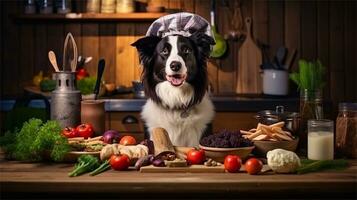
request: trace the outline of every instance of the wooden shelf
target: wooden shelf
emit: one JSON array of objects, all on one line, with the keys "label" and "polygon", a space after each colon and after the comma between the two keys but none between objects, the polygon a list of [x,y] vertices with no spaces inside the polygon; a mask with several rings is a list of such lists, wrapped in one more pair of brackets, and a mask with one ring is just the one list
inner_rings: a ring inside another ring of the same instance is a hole
[{"label": "wooden shelf", "polygon": [[153,21],[162,16],[163,16],[169,13],[147,13],[143,12],[141,13],[115,13],[111,14],[101,13],[80,13],[58,14],[26,14],[14,15],[13,18],[17,21],[23,22],[44,21],[64,21],[69,22],[74,21],[72,22],[79,21],[83,22],[104,21],[129,21],[127,22],[136,21]]}]

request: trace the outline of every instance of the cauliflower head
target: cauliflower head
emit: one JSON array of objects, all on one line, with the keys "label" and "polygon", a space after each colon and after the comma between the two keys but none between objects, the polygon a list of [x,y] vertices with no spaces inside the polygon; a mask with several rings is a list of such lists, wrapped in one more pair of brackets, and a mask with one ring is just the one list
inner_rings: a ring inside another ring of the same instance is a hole
[{"label": "cauliflower head", "polygon": [[267,155],[267,161],[268,165],[274,172],[279,173],[291,173],[295,172],[297,168],[301,165],[299,157],[294,152],[285,150],[283,149],[275,149],[273,150],[268,152]]}]

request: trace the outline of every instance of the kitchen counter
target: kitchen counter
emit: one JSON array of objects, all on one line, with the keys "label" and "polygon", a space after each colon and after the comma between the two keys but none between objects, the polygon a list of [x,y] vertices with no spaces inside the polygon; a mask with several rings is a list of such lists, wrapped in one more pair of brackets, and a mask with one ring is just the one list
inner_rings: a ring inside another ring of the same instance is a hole
[{"label": "kitchen counter", "polygon": [[[212,101],[215,107],[216,111],[223,112],[256,112],[262,110],[274,110],[277,105],[281,105],[285,107],[288,111],[298,111],[299,99],[295,97],[280,97],[280,98],[268,96],[258,95],[248,96],[226,95],[220,95],[218,96],[211,96]],[[108,111],[141,111],[142,106],[145,104],[146,99],[136,99],[131,94],[127,95],[120,95],[114,96],[110,98],[104,98],[106,109]]]},{"label": "kitchen counter", "polygon": [[[292,111],[298,111],[299,101],[298,97],[279,97],[260,95],[244,95],[225,94],[221,95],[210,96],[217,112],[256,112],[262,110],[274,110],[277,105],[281,105],[285,107],[285,110]],[[134,98],[134,94],[127,94],[125,95],[115,95],[107,97],[101,97],[101,99],[105,101],[105,107],[106,111],[110,112],[125,111],[133,112],[137,112],[141,111],[142,107],[145,103],[146,99],[142,99]],[[2,111],[7,111],[11,110],[16,100],[1,100],[0,109]],[[31,98],[31,94],[41,95],[49,98],[49,93],[44,93],[32,87],[26,87],[25,90]],[[30,106],[40,108],[46,107],[43,100],[35,100],[30,103]]]},{"label": "kitchen counter", "polygon": [[2,197],[21,197],[25,194],[27,198],[38,198],[39,195],[47,195],[47,197],[68,197],[71,195],[87,196],[100,198],[109,197],[138,197],[147,198],[151,195],[158,194],[153,198],[181,198],[190,193],[195,193],[197,198],[203,197],[199,195],[210,194],[210,198],[214,197],[222,199],[222,197],[279,198],[311,198],[334,197],[339,199],[346,198],[350,198],[355,199],[357,191],[357,160],[351,161],[351,167],[342,171],[313,173],[302,175],[276,175],[272,174],[260,175],[249,175],[245,173],[214,173],[208,174],[194,173],[142,173],[135,171],[116,171],[110,170],[94,177],[83,175],[78,177],[70,178],[66,175],[72,168],[74,164],[66,164],[22,163],[14,161],[4,161],[3,158],[0,162],[0,188]]}]

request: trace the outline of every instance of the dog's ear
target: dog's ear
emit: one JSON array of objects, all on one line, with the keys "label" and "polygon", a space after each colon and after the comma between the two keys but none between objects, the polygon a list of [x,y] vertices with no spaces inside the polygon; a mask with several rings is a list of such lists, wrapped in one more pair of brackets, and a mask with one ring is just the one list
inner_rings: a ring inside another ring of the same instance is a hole
[{"label": "dog's ear", "polygon": [[139,57],[141,62],[144,64],[150,62],[154,52],[157,45],[161,39],[160,37],[154,36],[149,36],[141,38],[140,39],[130,45],[136,47],[139,53]]},{"label": "dog's ear", "polygon": [[211,37],[203,33],[199,32],[194,32],[190,37],[190,39],[194,42],[198,49],[198,52],[201,56],[203,60],[205,60],[209,57],[211,50],[211,45],[214,45],[215,43],[214,39]]}]

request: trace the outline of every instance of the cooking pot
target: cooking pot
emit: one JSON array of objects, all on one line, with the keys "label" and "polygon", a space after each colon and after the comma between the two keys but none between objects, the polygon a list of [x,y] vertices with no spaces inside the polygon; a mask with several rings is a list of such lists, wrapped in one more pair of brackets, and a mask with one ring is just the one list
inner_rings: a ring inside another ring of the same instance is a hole
[{"label": "cooking pot", "polygon": [[280,121],[284,121],[285,123],[284,128],[289,131],[296,135],[298,132],[300,124],[300,117],[299,113],[295,112],[285,112],[284,110],[284,106],[276,106],[276,110],[275,111],[271,110],[265,110],[259,111],[255,117],[259,123],[270,125],[276,123]]}]

